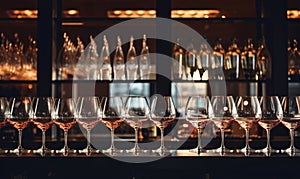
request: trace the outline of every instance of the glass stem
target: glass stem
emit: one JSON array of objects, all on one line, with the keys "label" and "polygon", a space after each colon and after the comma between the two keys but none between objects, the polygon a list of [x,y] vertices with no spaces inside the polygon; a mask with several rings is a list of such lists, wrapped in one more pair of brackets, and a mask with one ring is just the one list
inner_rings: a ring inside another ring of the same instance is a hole
[{"label": "glass stem", "polygon": [[165,149],[164,142],[164,128],[162,127],[160,127],[161,137],[161,151],[162,153]]},{"label": "glass stem", "polygon": [[64,132],[64,147],[65,149],[68,148],[67,142],[68,140],[68,132],[66,129]]},{"label": "glass stem", "polygon": [[221,133],[221,150],[224,151],[225,149],[224,137],[225,137],[224,133],[224,129],[222,128],[220,129]]},{"label": "glass stem", "polygon": [[92,150],[90,144],[90,135],[91,129],[87,129],[87,148],[86,155],[89,156],[91,155]]},{"label": "glass stem", "polygon": [[291,142],[290,146],[291,152],[294,152],[295,151],[294,142],[294,129],[292,129],[294,128],[290,129],[290,134]]},{"label": "glass stem", "polygon": [[42,148],[45,148],[45,146],[46,138],[45,140],[46,136],[45,131],[42,131]]},{"label": "glass stem", "polygon": [[22,130],[18,130],[18,140],[19,138],[18,143],[18,148],[21,149],[22,147]]},{"label": "glass stem", "polygon": [[112,128],[111,131],[111,148],[110,146],[111,152],[114,152],[115,147],[114,144],[114,128]]},{"label": "glass stem", "polygon": [[245,131],[245,139],[246,143],[245,147],[246,151],[249,151],[250,150],[249,141],[249,129],[248,127]]},{"label": "glass stem", "polygon": [[135,142],[134,149],[135,151],[133,152],[137,153],[138,149],[138,127],[136,127],[134,128],[135,132]]},{"label": "glass stem", "polygon": [[198,153],[200,153],[202,149],[201,142],[201,128],[199,127],[197,128],[198,138],[198,144],[197,149],[198,147]]},{"label": "glass stem", "polygon": [[267,150],[270,151],[271,150],[270,139],[270,130],[272,130],[268,128],[267,130],[266,128],[267,140]]}]

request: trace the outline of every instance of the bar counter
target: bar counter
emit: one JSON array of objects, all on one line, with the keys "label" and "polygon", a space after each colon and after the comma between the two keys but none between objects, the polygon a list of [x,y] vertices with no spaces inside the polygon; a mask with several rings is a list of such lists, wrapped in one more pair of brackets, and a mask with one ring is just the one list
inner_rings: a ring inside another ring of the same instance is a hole
[{"label": "bar counter", "polygon": [[[130,178],[134,179],[145,178],[195,178],[199,179],[218,178],[270,178],[274,179],[285,178],[299,178],[297,173],[300,169],[300,153],[292,157],[285,154],[275,154],[268,157],[260,154],[252,154],[246,157],[242,154],[234,154],[222,156],[215,154],[204,154],[199,156],[186,150],[177,150],[177,151],[163,158],[153,155],[149,156],[145,155],[136,156],[128,155],[120,156],[116,159],[103,154],[95,154],[91,156],[86,156],[83,154],[70,155],[66,157],[60,156],[51,156],[41,157],[37,155],[23,156],[1,156],[1,178]],[[124,161],[135,159],[150,159],[155,161],[144,163],[129,163]]]}]

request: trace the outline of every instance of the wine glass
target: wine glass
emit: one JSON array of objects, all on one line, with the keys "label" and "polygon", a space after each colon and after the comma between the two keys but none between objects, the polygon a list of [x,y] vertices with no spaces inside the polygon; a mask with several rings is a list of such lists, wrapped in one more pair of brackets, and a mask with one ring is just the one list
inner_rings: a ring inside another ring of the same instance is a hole
[{"label": "wine glass", "polygon": [[220,129],[221,135],[221,145],[218,149],[214,150],[221,153],[221,155],[224,155],[226,151],[230,151],[227,149],[226,148],[224,142],[224,130],[230,126],[235,117],[237,117],[237,111],[234,100],[232,96],[212,96],[211,101],[214,114],[214,116],[212,119],[215,125]]},{"label": "wine glass", "polygon": [[289,129],[290,133],[290,137],[291,141],[290,147],[287,149],[283,150],[283,152],[285,152],[292,156],[295,155],[297,149],[295,148],[294,143],[294,137],[295,129],[297,129],[300,125],[300,96],[286,96],[282,98],[282,103],[281,101],[283,112],[283,116],[282,121],[281,121],[284,126]]},{"label": "wine glass", "polygon": [[190,122],[197,130],[198,136],[198,144],[196,148],[191,150],[192,152],[196,152],[198,154],[205,152],[206,151],[202,148],[201,141],[201,132],[206,126],[206,125],[210,120],[213,116],[213,110],[209,99],[208,96],[190,96],[187,102],[186,109],[186,120]]},{"label": "wine glass", "polygon": [[156,151],[160,153],[163,156],[166,150],[164,143],[164,128],[168,126],[171,122],[175,120],[176,116],[176,112],[173,100],[172,99],[170,96],[163,96],[157,95],[156,97],[155,95],[151,102],[150,117],[150,118],[154,123],[160,130],[161,136],[161,146]]},{"label": "wine glass", "polygon": [[17,129],[19,134],[18,137],[18,147],[10,152],[15,154],[20,155],[23,153],[25,153],[25,149],[23,149],[22,144],[22,133],[23,129],[27,127],[30,121],[31,117],[31,99],[28,97],[16,97],[11,99],[9,103],[9,110],[6,116],[8,121],[13,127]]},{"label": "wine glass", "polygon": [[269,156],[272,152],[276,152],[276,150],[274,150],[271,148],[270,141],[270,132],[272,128],[273,128],[279,124],[283,116],[283,113],[279,98],[276,96],[263,96],[262,98],[261,96],[260,103],[262,112],[262,116],[260,120],[259,118],[258,124],[263,128],[266,130],[267,138],[267,145],[264,149],[258,150],[261,151]]},{"label": "wine glass", "polygon": [[32,103],[33,113],[32,121],[34,125],[42,131],[42,144],[41,148],[37,149],[32,152],[37,153],[38,153],[43,156],[52,151],[46,147],[45,142],[46,144],[46,131],[52,126],[53,122],[52,117],[54,113],[54,99],[51,97],[37,97],[35,98],[34,98]]},{"label": "wine glass", "polygon": [[135,133],[135,141],[134,148],[130,150],[129,151],[129,152],[133,152],[136,156],[137,155],[140,149],[139,150],[138,141],[138,129],[143,127],[142,126],[143,122],[145,122],[148,120],[150,111],[148,103],[146,97],[140,96],[128,96],[125,103],[125,112],[124,110],[125,116],[125,121],[134,129]]},{"label": "wine glass", "polygon": [[95,96],[88,96],[86,97],[80,97],[77,105],[76,120],[87,132],[87,145],[85,149],[79,150],[79,153],[84,153],[88,156],[92,155],[91,154],[97,152],[92,147],[90,143],[91,139],[91,134],[90,136],[91,131],[97,124],[101,118],[102,116],[102,110],[101,110],[99,98]]},{"label": "wine glass", "polygon": [[249,156],[251,151],[251,149],[249,143],[249,131],[250,129],[256,121],[257,122],[262,116],[262,114],[259,102],[257,96],[239,96],[237,99],[236,104],[238,116],[234,118],[245,131],[245,138],[246,144],[244,148],[240,150],[241,152],[245,153],[246,156]]},{"label": "wine glass", "polygon": [[[7,118],[9,114],[9,109],[8,104],[9,106],[8,99],[5,97],[0,97],[0,128],[1,128],[5,126],[7,122]],[[6,153],[7,151],[8,150],[1,149],[0,147],[0,153]]]},{"label": "wine glass", "polygon": [[64,147],[60,150],[56,152],[61,153],[65,156],[67,156],[70,150],[67,144],[68,138],[68,133],[69,129],[73,127],[76,124],[75,113],[76,108],[74,99],[72,98],[60,98],[56,100],[54,116],[53,114],[52,118],[53,116],[53,121],[58,127],[64,131]]},{"label": "wine glass", "polygon": [[117,127],[121,126],[120,125],[124,120],[124,108],[122,98],[117,96],[113,96],[115,97],[103,97],[101,102],[103,111],[102,119],[101,122],[111,130],[111,145],[109,149],[102,151],[105,153],[109,153],[113,155],[117,150],[116,149],[114,145],[114,131]]}]

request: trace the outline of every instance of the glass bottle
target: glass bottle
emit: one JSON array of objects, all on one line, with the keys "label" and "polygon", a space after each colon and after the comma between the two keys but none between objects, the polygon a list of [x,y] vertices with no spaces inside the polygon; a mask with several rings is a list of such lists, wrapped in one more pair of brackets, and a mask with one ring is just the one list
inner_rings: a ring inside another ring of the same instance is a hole
[{"label": "glass bottle", "polygon": [[104,35],[103,38],[104,45],[103,45],[100,56],[100,64],[98,64],[100,68],[100,74],[101,80],[111,80],[112,78],[112,70],[110,57],[108,41],[107,40],[106,35]]},{"label": "glass bottle", "polygon": [[188,77],[190,76],[191,78],[191,80],[194,74],[194,72],[196,72],[198,68],[197,67],[197,52],[194,47],[193,41],[193,39],[189,45],[188,45],[186,50],[185,57],[186,63],[185,61],[186,67],[186,73]]},{"label": "glass bottle", "polygon": [[220,80],[224,79],[224,75],[223,71],[225,51],[222,45],[221,40],[222,42],[221,38],[218,38],[216,44],[213,49],[213,54],[212,71],[212,77],[215,79],[220,79]]},{"label": "glass bottle", "polygon": [[204,43],[200,45],[199,58],[199,60],[197,64],[199,72],[200,72],[200,77],[201,75],[202,80],[208,80],[208,71],[210,64],[211,58],[211,54],[212,54],[207,45],[207,43]]},{"label": "glass bottle", "polygon": [[183,48],[180,46],[180,42],[178,38],[177,41],[174,45],[173,47],[172,56],[174,61],[172,63],[172,76],[174,80],[183,79],[183,76],[185,72],[185,67],[184,52]]},{"label": "glass bottle", "polygon": [[99,62],[99,56],[97,50],[97,46],[91,34],[90,39],[90,44],[88,48],[87,57],[86,55],[87,65],[89,66],[84,67],[88,69],[88,75],[87,79],[90,80],[99,80],[101,78],[100,75],[98,68],[97,70],[97,65]]},{"label": "glass bottle", "polygon": [[121,46],[122,44],[121,39],[118,35],[117,38],[117,45],[114,57],[113,65],[114,73],[114,79],[117,80],[125,80],[125,71],[124,56],[123,51]]},{"label": "glass bottle", "polygon": [[290,47],[289,45],[288,54],[288,58],[289,74],[292,78],[293,77],[300,75],[300,53],[297,46],[298,46],[298,43],[296,39],[293,39],[292,45]]},{"label": "glass bottle", "polygon": [[127,80],[136,80],[137,78],[138,60],[137,62],[136,52],[135,48],[133,44],[134,40],[133,36],[131,36],[130,41],[130,47],[127,54],[126,68]]},{"label": "glass bottle", "polygon": [[232,44],[228,47],[228,50],[225,56],[224,63],[224,71],[226,78],[231,79],[238,79],[240,74],[240,50],[237,43],[237,41],[235,38],[232,40]]},{"label": "glass bottle", "polygon": [[149,54],[149,49],[146,43],[146,35],[143,35],[143,37],[142,48],[139,62],[140,78],[143,80],[150,79],[151,65],[151,60]]},{"label": "glass bottle", "polygon": [[246,45],[244,48],[244,50],[241,55],[241,64],[243,76],[243,78],[248,79],[255,79],[256,71],[256,51],[254,47],[254,45],[251,38],[250,37],[247,41]]},{"label": "glass bottle", "polygon": [[265,40],[264,35],[260,44],[257,51],[257,63],[256,67],[257,69],[257,73],[258,79],[262,80],[269,79],[271,78],[272,66],[272,62],[271,55],[266,45],[266,44]]}]

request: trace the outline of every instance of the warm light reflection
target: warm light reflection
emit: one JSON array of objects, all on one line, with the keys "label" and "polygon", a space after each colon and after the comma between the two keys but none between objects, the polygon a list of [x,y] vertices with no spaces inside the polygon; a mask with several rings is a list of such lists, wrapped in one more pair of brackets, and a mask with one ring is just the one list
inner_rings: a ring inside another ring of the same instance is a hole
[{"label": "warm light reflection", "polygon": [[155,18],[156,16],[156,11],[154,10],[108,10],[107,13],[108,18]]},{"label": "warm light reflection", "polygon": [[30,9],[23,10],[19,10],[15,9],[17,10],[8,10],[6,11],[7,15],[11,18],[37,18],[38,11],[36,10],[28,10]]},{"label": "warm light reflection", "polygon": [[220,11],[218,10],[172,10],[171,13],[171,18],[216,18],[220,17]]},{"label": "warm light reflection", "polygon": [[289,19],[293,19],[300,18],[300,10],[287,10],[287,18]]}]

